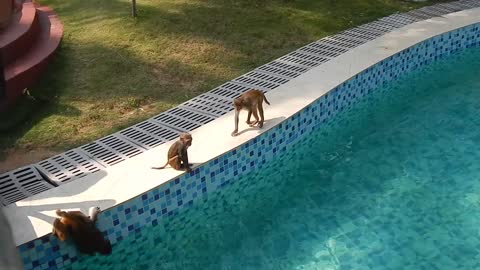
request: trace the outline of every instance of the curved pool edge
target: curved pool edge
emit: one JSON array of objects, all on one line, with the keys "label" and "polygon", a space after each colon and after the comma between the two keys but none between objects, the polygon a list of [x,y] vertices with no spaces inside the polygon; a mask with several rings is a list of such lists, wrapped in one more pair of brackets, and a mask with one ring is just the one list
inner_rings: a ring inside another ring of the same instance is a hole
[{"label": "curved pool edge", "polygon": [[[229,113],[193,131],[194,143],[190,150],[191,162],[201,164],[194,174],[186,175],[172,170],[156,171],[148,168],[162,162],[169,145],[163,145],[122,163],[122,165],[109,167],[105,172],[90,175],[81,180],[69,183],[4,208],[5,213],[12,225],[15,241],[19,246],[24,264],[34,269],[59,258],[67,254],[70,261],[77,255],[72,248],[59,243],[48,235],[56,208],[85,210],[90,206],[98,204],[105,210],[100,217],[99,226],[114,243],[145,226],[158,225],[158,219],[174,215],[195,200],[228,184],[232,179],[259,167],[310,131],[317,129],[337,112],[346,108],[380,84],[396,78],[401,70],[389,75],[389,61],[396,64],[390,68],[404,67],[406,61],[411,61],[412,66],[404,70],[408,71],[424,64],[415,63],[415,59],[391,60],[392,56],[406,57],[413,53],[411,47],[436,38],[439,45],[442,34],[480,23],[480,7],[415,23],[401,28],[351,50],[271,91],[266,94],[272,105],[266,107],[266,127],[260,131],[252,130],[234,138],[229,135],[233,125],[233,114]],[[432,61],[467,46],[468,41],[473,47],[480,44],[478,25],[473,38],[463,43],[455,43],[444,52],[425,49],[425,57]],[[375,83],[358,75],[363,73],[375,78],[377,66],[382,66],[384,78],[377,78]],[[48,253],[48,249],[57,256],[43,257],[41,252]],[[449,40],[462,39],[460,34],[456,36],[450,33]],[[358,85],[343,83],[352,80],[357,80]],[[152,204],[159,207],[145,209]],[[247,128],[243,123],[239,129]],[[35,256],[43,260],[32,260]],[[354,88],[358,95],[352,94]],[[62,265],[68,263],[62,259]],[[154,213],[150,210],[159,208]]]}]

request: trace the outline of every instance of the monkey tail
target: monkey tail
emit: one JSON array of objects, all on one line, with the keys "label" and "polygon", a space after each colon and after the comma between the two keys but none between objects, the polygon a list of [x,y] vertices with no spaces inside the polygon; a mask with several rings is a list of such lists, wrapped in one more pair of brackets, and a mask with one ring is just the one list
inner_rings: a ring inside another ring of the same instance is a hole
[{"label": "monkey tail", "polygon": [[162,169],[166,168],[166,167],[168,164],[168,159],[166,163],[164,166],[158,167],[150,167],[153,169]]},{"label": "monkey tail", "polygon": [[262,95],[265,102],[269,105],[270,105],[270,104],[266,97],[263,93],[262,91]]}]

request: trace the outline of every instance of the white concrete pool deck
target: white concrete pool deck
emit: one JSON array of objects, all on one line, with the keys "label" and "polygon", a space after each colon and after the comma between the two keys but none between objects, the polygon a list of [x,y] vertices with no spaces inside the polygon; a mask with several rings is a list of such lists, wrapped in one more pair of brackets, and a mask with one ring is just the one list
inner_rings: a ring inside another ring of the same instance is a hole
[{"label": "white concrete pool deck", "polygon": [[[245,124],[246,112],[242,112],[239,130],[241,134],[235,138],[230,135],[234,127],[233,111],[191,132],[193,139],[193,144],[189,150],[190,161],[198,165],[213,159],[261,134],[307,106],[339,84],[378,62],[417,43],[443,33],[472,24],[480,22],[480,8],[476,8],[441,16],[408,25],[351,50],[315,68],[266,94],[271,106],[264,106],[266,121],[264,129],[250,128]],[[12,227],[15,244],[19,245],[50,233],[56,209],[80,210],[86,213],[89,207],[96,206],[105,209],[121,203],[183,174],[170,168],[163,170],[151,170],[151,166],[163,165],[166,159],[166,153],[171,143],[167,143],[101,171],[10,205],[6,206],[3,210]]]}]

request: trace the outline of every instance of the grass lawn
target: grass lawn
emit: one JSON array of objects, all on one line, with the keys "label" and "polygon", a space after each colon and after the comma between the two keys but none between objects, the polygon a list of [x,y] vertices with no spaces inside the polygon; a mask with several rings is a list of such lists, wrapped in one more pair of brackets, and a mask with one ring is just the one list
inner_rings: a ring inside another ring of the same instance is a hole
[{"label": "grass lawn", "polygon": [[30,90],[37,101],[25,99],[12,111],[0,117],[0,170],[12,169],[23,164],[27,164],[101,137],[157,114],[248,71],[317,39],[398,11],[404,11],[440,1],[429,1],[421,3],[394,0],[137,0],[139,18],[130,18],[130,0],[36,0],[42,4],[50,6],[58,13],[65,27],[62,45],[49,70],[38,86]]}]

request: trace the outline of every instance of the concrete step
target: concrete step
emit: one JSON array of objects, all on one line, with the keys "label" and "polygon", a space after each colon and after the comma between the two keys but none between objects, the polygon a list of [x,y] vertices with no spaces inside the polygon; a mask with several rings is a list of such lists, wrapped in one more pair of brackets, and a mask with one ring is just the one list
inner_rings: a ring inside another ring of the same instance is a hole
[{"label": "concrete step", "polygon": [[[46,68],[49,61],[54,53],[58,49],[63,33],[63,26],[57,15],[50,8],[46,7],[36,6],[36,12],[38,19],[39,28],[37,32],[36,37],[31,43],[31,47],[27,50],[23,52],[21,56],[17,58],[6,66],[4,71],[6,84],[6,96],[0,102],[0,111],[4,110],[16,100],[22,93],[24,89],[32,86],[39,79]],[[25,5],[30,3],[25,3]]]}]

